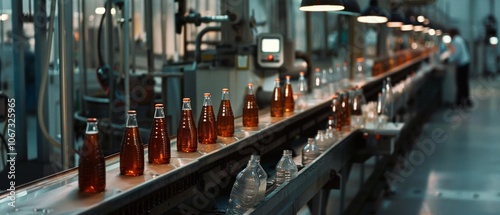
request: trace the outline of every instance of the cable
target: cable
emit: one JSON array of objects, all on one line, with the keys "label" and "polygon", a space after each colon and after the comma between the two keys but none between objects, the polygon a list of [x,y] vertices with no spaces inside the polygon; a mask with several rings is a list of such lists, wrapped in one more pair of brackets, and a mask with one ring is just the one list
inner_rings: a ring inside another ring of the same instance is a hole
[{"label": "cable", "polygon": [[52,39],[54,28],[55,6],[55,0],[51,0],[51,12],[48,32],[47,45],[47,51],[42,78],[38,101],[38,112],[37,110],[39,126],[42,133],[46,140],[52,145],[57,148],[61,148],[61,144],[51,137],[46,128],[44,116],[43,112],[44,106],[43,102],[45,97],[45,93],[47,84],[48,69],[49,65],[52,46]]}]

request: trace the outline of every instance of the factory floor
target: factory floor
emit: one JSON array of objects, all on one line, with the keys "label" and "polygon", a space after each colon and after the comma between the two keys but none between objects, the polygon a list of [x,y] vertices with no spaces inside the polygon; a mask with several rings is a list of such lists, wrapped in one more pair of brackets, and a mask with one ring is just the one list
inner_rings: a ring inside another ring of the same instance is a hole
[{"label": "factory floor", "polygon": [[[427,148],[416,147],[405,160],[407,168],[392,172],[399,176],[392,178],[391,185],[394,195],[384,198],[371,214],[384,215],[445,215],[449,214],[460,215],[479,215],[500,214],[500,79],[488,80],[479,78],[470,81],[471,87],[471,97],[474,103],[474,107],[469,109],[459,109],[451,107],[444,107],[436,112],[430,120],[425,124],[420,137],[415,143]],[[347,204],[357,192],[361,184],[359,180],[359,167],[354,166],[349,177],[347,190]],[[331,191],[326,214],[338,214],[338,191]],[[309,208],[305,207],[297,214],[304,215],[310,214]],[[365,175],[370,174],[370,160],[365,166]]]}]

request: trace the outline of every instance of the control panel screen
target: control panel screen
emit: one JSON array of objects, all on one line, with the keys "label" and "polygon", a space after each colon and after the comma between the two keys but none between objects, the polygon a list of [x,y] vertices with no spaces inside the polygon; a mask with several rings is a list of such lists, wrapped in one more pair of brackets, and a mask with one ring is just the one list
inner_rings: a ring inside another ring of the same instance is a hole
[{"label": "control panel screen", "polygon": [[275,53],[280,52],[280,40],[276,38],[265,38],[263,39],[262,40],[262,44],[261,51],[267,53]]}]

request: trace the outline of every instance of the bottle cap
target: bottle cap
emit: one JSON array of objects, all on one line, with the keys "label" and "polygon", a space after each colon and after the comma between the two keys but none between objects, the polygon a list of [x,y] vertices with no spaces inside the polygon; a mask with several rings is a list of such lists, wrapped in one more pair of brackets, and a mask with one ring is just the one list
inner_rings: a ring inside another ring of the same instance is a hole
[{"label": "bottle cap", "polygon": [[155,104],[155,107],[164,107],[164,105],[159,103]]},{"label": "bottle cap", "polygon": [[320,72],[320,68],[315,68],[315,72]]},{"label": "bottle cap", "polygon": [[204,93],[204,97],[210,97],[212,95],[209,93]]},{"label": "bottle cap", "polygon": [[229,92],[229,89],[228,88],[224,88],[223,87],[222,92]]},{"label": "bottle cap", "polygon": [[334,120],[334,116],[330,115],[328,118],[328,120]]},{"label": "bottle cap", "polygon": [[298,74],[301,76],[304,76],[305,73],[302,71]]},{"label": "bottle cap", "polygon": [[129,109],[128,114],[136,114],[136,111],[134,110],[130,110]]},{"label": "bottle cap", "polygon": [[281,80],[279,78],[275,78],[275,82],[279,82]]},{"label": "bottle cap", "polygon": [[290,79],[291,77],[292,76],[288,75],[284,77],[287,79]]},{"label": "bottle cap", "polygon": [[87,118],[87,122],[97,122],[97,118]]},{"label": "bottle cap", "polygon": [[249,87],[253,87],[253,84],[252,83],[248,83],[247,87],[248,86]]},{"label": "bottle cap", "polygon": [[183,98],[183,100],[181,101],[186,102],[190,102],[190,98]]}]

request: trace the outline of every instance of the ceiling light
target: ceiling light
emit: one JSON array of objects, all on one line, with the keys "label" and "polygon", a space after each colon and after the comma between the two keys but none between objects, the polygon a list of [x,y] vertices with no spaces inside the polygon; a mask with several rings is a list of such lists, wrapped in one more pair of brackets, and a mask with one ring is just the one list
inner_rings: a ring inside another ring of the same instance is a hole
[{"label": "ceiling light", "polygon": [[388,22],[387,23],[387,27],[396,28],[403,26],[403,21],[404,21],[402,16],[396,11],[391,11],[390,14],[390,18]]},{"label": "ceiling light", "polygon": [[449,44],[447,43],[451,43],[452,39],[450,35],[446,35],[444,36],[443,36],[442,40],[443,42]]},{"label": "ceiling light", "polygon": [[381,9],[378,5],[377,0],[370,0],[370,4],[368,8],[362,12],[360,16],[357,18],[358,22],[365,23],[377,24],[382,23],[386,23],[388,20],[386,12]]},{"label": "ceiling light", "polygon": [[361,12],[359,5],[357,2],[357,0],[343,0],[344,9],[342,10],[338,10],[333,12],[335,13],[345,15],[355,16],[359,16]]},{"label": "ceiling light", "polygon": [[432,36],[434,36],[436,33],[437,32],[433,29],[429,29],[429,30],[428,34]]},{"label": "ceiling light", "polygon": [[423,23],[425,21],[425,17],[421,15],[417,17],[417,20],[419,23]]},{"label": "ceiling light", "polygon": [[337,11],[342,10],[345,8],[344,7],[341,0],[302,0],[299,10],[304,11]]}]

